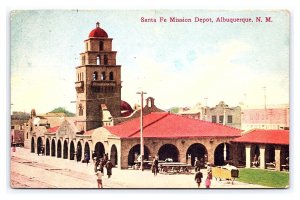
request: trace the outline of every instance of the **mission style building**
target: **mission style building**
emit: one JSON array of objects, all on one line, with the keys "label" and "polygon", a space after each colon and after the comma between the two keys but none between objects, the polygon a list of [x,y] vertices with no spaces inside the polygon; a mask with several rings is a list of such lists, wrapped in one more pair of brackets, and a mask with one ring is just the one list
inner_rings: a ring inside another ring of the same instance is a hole
[{"label": "mission style building", "polygon": [[[112,40],[97,22],[96,27],[89,34],[88,39],[84,40],[85,50],[80,54],[81,62],[76,68],[76,79],[75,86],[77,98],[76,103],[76,118],[65,118],[59,126],[46,126],[36,123],[36,113],[32,112],[24,131],[24,142],[25,148],[30,148],[32,153],[37,153],[44,149],[45,155],[55,157],[59,159],[82,160],[86,152],[91,159],[93,151],[100,157],[107,153],[113,164],[119,168],[126,169],[134,165],[134,161],[140,153],[140,112],[136,111],[127,116],[121,115],[124,109],[127,113],[131,109],[127,103],[121,100],[121,65],[117,65],[116,58],[117,52],[112,50]],[[217,123],[194,119],[165,112],[155,106],[154,98],[149,97],[143,110],[144,116],[143,132],[144,142],[144,158],[150,160],[158,154],[159,160],[170,158],[178,162],[189,163],[193,165],[196,157],[214,165],[232,164],[236,166],[252,167],[253,158],[260,154],[260,168],[266,168],[265,163],[276,162],[276,170],[282,170],[281,165],[285,164],[285,159],[288,155],[288,132],[272,133],[284,138],[269,143],[267,138],[263,142],[254,140],[256,133],[251,133],[252,137],[248,137],[244,140],[238,138],[243,138],[241,130],[236,128]]]}]

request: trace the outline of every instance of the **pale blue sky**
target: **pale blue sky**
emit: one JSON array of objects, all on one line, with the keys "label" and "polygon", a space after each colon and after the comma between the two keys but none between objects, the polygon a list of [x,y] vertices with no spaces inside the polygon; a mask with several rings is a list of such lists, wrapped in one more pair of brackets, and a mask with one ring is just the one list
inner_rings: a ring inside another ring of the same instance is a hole
[{"label": "pale blue sky", "polygon": [[[289,102],[289,14],[284,11],[221,11],[179,10],[127,11],[113,10],[93,11],[73,10],[45,11],[16,11],[11,13],[11,101],[14,105],[11,110],[16,110],[29,112],[32,107],[40,113],[49,111],[58,106],[62,106],[74,112],[76,105],[69,103],[77,98],[74,87],[75,77],[75,67],[79,65],[79,55],[84,49],[83,40],[87,39],[90,31],[95,28],[95,24],[98,20],[101,26],[113,40],[113,50],[118,51],[117,58],[117,64],[122,65],[122,99],[132,104],[140,101],[136,91],[142,87],[148,94],[156,99],[157,106],[164,109],[174,106],[192,106],[198,102],[204,103],[204,98],[208,98],[207,104],[212,107],[222,100],[231,106],[237,106],[242,100],[251,105],[262,105],[264,101],[262,86],[266,86],[267,104],[285,104]],[[140,17],[154,18],[158,20],[160,16],[167,18],[175,16],[179,18],[210,17],[214,20],[218,17],[251,17],[254,21],[257,16],[263,17],[268,16],[272,17],[272,23],[172,23],[140,23]]]}]

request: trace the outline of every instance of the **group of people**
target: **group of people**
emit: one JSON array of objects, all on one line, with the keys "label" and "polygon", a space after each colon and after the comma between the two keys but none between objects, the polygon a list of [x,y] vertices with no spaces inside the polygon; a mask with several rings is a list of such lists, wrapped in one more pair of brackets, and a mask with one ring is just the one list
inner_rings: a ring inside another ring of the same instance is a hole
[{"label": "group of people", "polygon": [[104,157],[100,158],[99,156],[95,155],[95,151],[93,154],[94,168],[95,173],[97,177],[97,180],[98,188],[103,188],[102,178],[104,173],[104,168],[105,166],[108,178],[110,178],[112,174],[112,170],[113,166],[112,162],[108,159],[108,154],[105,154]]},{"label": "group of people", "polygon": [[[108,178],[110,178],[112,174],[112,170],[113,166],[112,162],[108,159],[108,154],[105,154],[104,157],[100,158],[99,156],[95,156],[93,152],[94,169],[96,177],[97,175],[97,180],[98,188],[103,188],[103,184],[102,180],[104,173],[104,166],[106,169]],[[195,165],[195,180],[198,188],[200,188],[201,182],[202,182],[203,174],[200,169],[201,169],[202,165],[201,160],[199,160],[196,157],[194,167]],[[207,175],[205,181],[205,187],[210,189],[212,177],[212,171],[210,166],[208,162],[207,165]],[[152,173],[156,176],[158,172],[159,169],[158,164],[158,159],[156,155],[153,159],[151,167]]]},{"label": "group of people", "polygon": [[[195,171],[195,178],[194,178],[196,182],[198,188],[200,188],[201,182],[202,182],[203,174],[200,170],[201,170],[201,169],[204,164],[202,159],[198,160],[197,156],[195,159],[195,165],[194,163]],[[210,188],[211,184],[212,176],[212,171],[209,163],[207,163],[207,176],[205,180],[205,186],[206,188]]]}]

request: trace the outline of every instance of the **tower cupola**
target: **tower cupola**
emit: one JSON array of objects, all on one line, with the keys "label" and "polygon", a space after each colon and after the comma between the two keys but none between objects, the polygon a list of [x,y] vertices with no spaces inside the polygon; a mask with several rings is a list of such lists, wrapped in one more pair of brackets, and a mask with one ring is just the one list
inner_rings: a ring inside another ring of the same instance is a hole
[{"label": "tower cupola", "polygon": [[98,21],[96,24],[96,28],[91,31],[89,35],[89,38],[97,38],[101,37],[108,38],[108,35],[105,30],[104,30],[100,28],[100,24]]}]

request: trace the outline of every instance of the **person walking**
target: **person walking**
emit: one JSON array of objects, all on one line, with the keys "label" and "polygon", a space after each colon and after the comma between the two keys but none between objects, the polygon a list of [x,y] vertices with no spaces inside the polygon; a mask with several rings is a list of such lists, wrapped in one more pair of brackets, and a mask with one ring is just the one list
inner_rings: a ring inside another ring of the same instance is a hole
[{"label": "person walking", "polygon": [[89,154],[86,152],[84,156],[84,159],[87,164],[88,167],[89,159],[90,161]]},{"label": "person walking", "polygon": [[102,173],[104,173],[104,169],[105,163],[104,165],[104,160],[102,157],[99,162],[99,168]]},{"label": "person walking", "polygon": [[112,174],[112,169],[113,165],[111,161],[109,160],[107,160],[106,165],[104,166],[106,166],[108,178],[110,178]]},{"label": "person walking", "polygon": [[102,178],[103,176],[102,172],[99,170],[97,170],[96,174],[97,178],[97,182],[98,188],[103,188]]},{"label": "person walking", "polygon": [[95,174],[99,169],[100,171],[100,167],[99,164],[100,166],[100,161],[96,161],[94,164],[94,170]]},{"label": "person walking", "polygon": [[211,169],[207,171],[207,175],[210,180],[212,180],[212,170]]},{"label": "person walking", "polygon": [[152,165],[152,171],[154,174],[154,176],[156,176],[158,172],[158,161],[157,157],[154,157]]},{"label": "person walking", "polygon": [[200,170],[201,164],[197,157],[195,157],[194,168],[195,166],[195,172],[201,171]]},{"label": "person walking", "polygon": [[108,160],[108,154],[107,152],[104,156],[104,163],[105,165]]},{"label": "person walking", "polygon": [[92,155],[92,159],[95,164],[96,160],[97,156],[95,151],[93,151]]},{"label": "person walking", "polygon": [[197,184],[198,188],[200,188],[200,186],[202,179],[203,175],[202,172],[198,171],[197,171],[195,175],[195,180]]},{"label": "person walking", "polygon": [[211,180],[208,173],[206,180],[205,179],[205,184],[206,188],[210,188],[211,182]]}]

